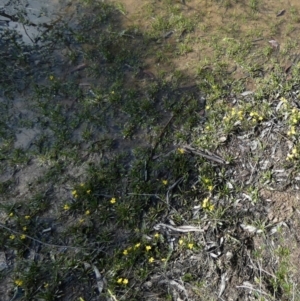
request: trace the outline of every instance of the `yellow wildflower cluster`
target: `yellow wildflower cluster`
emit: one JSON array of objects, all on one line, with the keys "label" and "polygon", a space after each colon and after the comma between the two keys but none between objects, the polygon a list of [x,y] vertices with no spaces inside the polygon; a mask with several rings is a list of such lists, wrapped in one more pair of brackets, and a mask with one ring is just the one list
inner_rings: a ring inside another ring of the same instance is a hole
[{"label": "yellow wildflower cluster", "polygon": [[186,151],[182,148],[178,148],[177,150],[180,154],[184,154],[185,152]]},{"label": "yellow wildflower cluster", "polygon": [[254,111],[255,112],[250,112],[250,114],[249,114],[252,119],[252,122],[255,123],[259,121],[261,121],[265,118],[263,116]]},{"label": "yellow wildflower cluster", "polygon": [[67,211],[68,209],[69,211],[70,207],[68,204],[65,204],[63,208],[63,209]]},{"label": "yellow wildflower cluster", "polygon": [[297,148],[295,146],[292,150],[287,156],[286,160],[294,160],[299,158],[299,152]]},{"label": "yellow wildflower cluster", "polygon": [[78,197],[77,191],[75,190],[73,190],[72,193],[73,197],[76,198]]},{"label": "yellow wildflower cluster", "polygon": [[23,281],[21,279],[17,279],[13,282],[18,286],[22,286],[23,285]]},{"label": "yellow wildflower cluster", "polygon": [[214,187],[213,185],[213,181],[211,179],[207,178],[202,178],[202,181],[206,189],[208,189],[208,191],[212,191]]},{"label": "yellow wildflower cluster", "polygon": [[296,132],[295,126],[291,126],[288,132],[287,133],[288,136],[293,136],[297,133]]},{"label": "yellow wildflower cluster", "polygon": [[243,120],[244,118],[244,111],[241,109],[232,108],[231,111],[222,119],[226,122],[228,122],[232,120]]},{"label": "yellow wildflower cluster", "polygon": [[115,204],[116,202],[116,198],[112,197],[114,198],[111,198],[110,202],[111,204]]},{"label": "yellow wildflower cluster", "polygon": [[299,109],[298,111],[295,107],[294,109],[293,107],[292,112],[290,116],[290,121],[293,125],[297,125],[299,123],[300,119],[300,114]]},{"label": "yellow wildflower cluster", "polygon": [[214,205],[210,202],[209,198],[205,198],[202,203],[202,208],[209,211],[213,211],[214,209]]},{"label": "yellow wildflower cluster", "polygon": [[118,278],[117,283],[120,284],[127,285],[129,281],[128,280],[127,278]]},{"label": "yellow wildflower cluster", "polygon": [[[194,245],[193,243],[189,243],[186,245],[189,249],[193,249]],[[180,246],[182,246],[184,242],[184,240],[183,239],[179,239],[178,242]]]},{"label": "yellow wildflower cluster", "polygon": [[129,254],[130,251],[138,249],[141,245],[141,243],[138,243],[133,246],[135,247],[130,246],[132,247],[129,247],[123,251],[123,255],[125,255],[125,256]]}]

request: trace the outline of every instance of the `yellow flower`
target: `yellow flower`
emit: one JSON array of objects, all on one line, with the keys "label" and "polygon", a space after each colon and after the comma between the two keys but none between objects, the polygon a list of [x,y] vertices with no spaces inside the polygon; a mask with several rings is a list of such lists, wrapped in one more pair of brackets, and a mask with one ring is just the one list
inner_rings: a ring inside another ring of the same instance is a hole
[{"label": "yellow flower", "polygon": [[22,229],[24,230],[22,231],[26,231],[27,229],[27,227],[25,225]]},{"label": "yellow flower", "polygon": [[181,245],[183,244],[183,240],[181,239],[180,238],[178,242],[180,246]]},{"label": "yellow flower", "polygon": [[154,237],[157,238],[161,237],[160,236],[160,234],[159,233],[155,233]]},{"label": "yellow flower", "polygon": [[65,204],[63,208],[65,210],[69,210],[70,208],[71,207],[67,204]]},{"label": "yellow flower", "polygon": [[129,281],[127,280],[129,279],[124,278],[122,283],[125,285],[127,285]]},{"label": "yellow flower", "polygon": [[116,198],[112,198],[110,201],[111,204],[115,204],[116,202]]},{"label": "yellow flower", "polygon": [[16,239],[15,238],[15,235],[13,234],[8,237],[12,240]]},{"label": "yellow flower", "polygon": [[86,191],[88,195],[89,194],[91,193],[91,190],[88,190]]},{"label": "yellow flower", "polygon": [[83,187],[84,187],[84,183],[81,183],[80,186]]},{"label": "yellow flower", "polygon": [[185,152],[185,150],[183,148],[179,148],[177,149],[180,154],[184,154]]},{"label": "yellow flower", "polygon": [[9,217],[13,217],[14,215],[14,213],[12,211],[9,215]]},{"label": "yellow flower", "polygon": [[54,78],[54,76],[52,75],[51,76],[50,74],[49,79],[51,82]]},{"label": "yellow flower", "polygon": [[84,219],[79,219],[79,223],[83,223],[84,221]]},{"label": "yellow flower", "polygon": [[77,193],[77,191],[75,190],[74,191],[73,189],[72,194],[74,197]]},{"label": "yellow flower", "polygon": [[48,283],[44,283],[44,288],[46,288],[50,285]]},{"label": "yellow flower", "polygon": [[282,97],[279,99],[283,102],[287,102],[287,99],[283,97]]},{"label": "yellow flower", "polygon": [[162,180],[163,185],[167,185],[168,184],[168,180]]},{"label": "yellow flower", "polygon": [[25,217],[26,220],[30,219],[30,217],[31,216],[27,215]]},{"label": "yellow flower", "polygon": [[88,215],[90,214],[90,210],[86,210],[85,214]]},{"label": "yellow flower", "polygon": [[153,263],[155,259],[152,257],[150,257],[149,260],[150,263]]},{"label": "yellow flower", "polygon": [[111,94],[114,94],[116,92],[112,91]]},{"label": "yellow flower", "polygon": [[119,278],[117,281],[117,283],[121,284],[123,282],[123,278]]},{"label": "yellow flower", "polygon": [[25,233],[24,235],[23,233],[20,237],[21,240],[24,240],[26,237]]},{"label": "yellow flower", "polygon": [[202,208],[205,208],[203,209],[207,208],[207,207],[209,203],[209,199],[207,198],[205,198],[202,203]]},{"label": "yellow flower", "polygon": [[194,245],[192,244],[194,243],[189,243],[188,245],[189,249],[192,249]]},{"label": "yellow flower", "polygon": [[208,188],[209,191],[212,191],[213,190],[213,186],[211,185],[209,185]]},{"label": "yellow flower", "polygon": [[123,255],[128,255],[128,250],[125,249],[123,252]]},{"label": "yellow flower", "polygon": [[135,249],[140,247],[141,243],[137,243],[134,247]]},{"label": "yellow flower", "polygon": [[23,285],[23,281],[21,279],[17,279],[13,282],[18,286],[22,286]]},{"label": "yellow flower", "polygon": [[79,297],[79,301],[86,301],[81,297]]},{"label": "yellow flower", "polygon": [[210,108],[210,106],[208,105],[204,108],[207,110],[211,109]]},{"label": "yellow flower", "polygon": [[162,258],[161,261],[164,262],[166,261],[166,258]]},{"label": "yellow flower", "polygon": [[213,211],[214,209],[214,205],[210,205],[208,209],[209,211]]},{"label": "yellow flower", "polygon": [[146,246],[146,251],[152,250],[150,249],[153,247],[149,246]]}]

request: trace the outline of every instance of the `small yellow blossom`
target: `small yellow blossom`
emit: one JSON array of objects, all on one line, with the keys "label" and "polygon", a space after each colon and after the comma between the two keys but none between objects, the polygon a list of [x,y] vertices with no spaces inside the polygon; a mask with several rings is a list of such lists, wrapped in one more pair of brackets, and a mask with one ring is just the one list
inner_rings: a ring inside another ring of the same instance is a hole
[{"label": "small yellow blossom", "polygon": [[13,282],[18,286],[22,286],[23,285],[23,281],[21,279],[17,279]]},{"label": "small yellow blossom", "polygon": [[134,247],[135,249],[140,247],[141,243],[137,243]]},{"label": "small yellow blossom", "polygon": [[112,198],[110,201],[111,204],[115,204],[116,202],[116,198]]},{"label": "small yellow blossom", "polygon": [[121,284],[123,282],[123,278],[119,278],[117,281],[117,283]]},{"label": "small yellow blossom", "polygon": [[126,248],[123,252],[123,255],[128,255],[128,250]]},{"label": "small yellow blossom", "polygon": [[50,285],[48,283],[44,283],[44,288],[46,288]]},{"label": "small yellow blossom", "polygon": [[79,223],[83,223],[84,221],[84,219],[79,219]]},{"label": "small yellow blossom", "polygon": [[49,79],[51,82],[54,78],[54,76],[52,75],[51,76],[50,74]]},{"label": "small yellow blossom", "polygon": [[85,213],[87,215],[91,214],[90,213],[90,210],[86,210]]},{"label": "small yellow blossom", "polygon": [[20,237],[21,240],[24,240],[26,237],[25,233],[24,235],[23,233]]},{"label": "small yellow blossom", "polygon": [[204,108],[207,110],[211,109],[210,108],[210,106],[208,105]]},{"label": "small yellow blossom", "polygon": [[30,217],[31,216],[27,215],[25,217],[26,220],[30,219]]},{"label": "small yellow blossom", "polygon": [[162,180],[163,185],[167,185],[168,184],[168,180]]},{"label": "small yellow blossom", "polygon": [[72,194],[74,197],[77,193],[77,191],[75,190],[74,191],[73,189]]},{"label": "small yellow blossom", "polygon": [[194,243],[189,243],[188,245],[189,249],[192,249],[194,245],[192,244]]},{"label": "small yellow blossom", "polygon": [[13,217],[14,215],[14,213],[12,211],[9,215],[9,217]]},{"label": "small yellow blossom", "polygon": [[166,258],[162,258],[161,261],[164,262],[166,261]]},{"label": "small yellow blossom", "polygon": [[283,97],[282,97],[279,99],[283,102],[287,102],[287,99]]},{"label": "small yellow blossom", "polygon": [[125,285],[127,285],[129,281],[127,280],[129,279],[124,278],[122,283]]},{"label": "small yellow blossom", "polygon": [[295,155],[297,154],[297,149],[295,148],[292,149],[292,154]]},{"label": "small yellow blossom", "polygon": [[183,148],[179,148],[177,149],[180,154],[184,154],[185,152],[185,150]]},{"label": "small yellow blossom", "polygon": [[150,263],[153,263],[155,259],[152,257],[150,257],[149,260]]},{"label": "small yellow blossom", "polygon": [[67,204],[65,204],[63,208],[65,210],[69,210],[70,208],[71,207]]},{"label": "small yellow blossom", "polygon": [[183,240],[181,239],[180,238],[178,242],[180,246],[181,245],[183,244]]},{"label": "small yellow blossom", "polygon": [[84,183],[81,183],[80,186],[83,187],[84,187]]},{"label": "small yellow blossom", "polygon": [[15,238],[15,235],[13,234],[8,237],[12,240],[16,239]]},{"label": "small yellow blossom", "polygon": [[24,230],[22,231],[26,231],[27,229],[27,227],[25,225],[22,229]]},{"label": "small yellow blossom", "polygon": [[112,91],[111,90],[111,94],[114,94],[116,92]]},{"label": "small yellow blossom", "polygon": [[202,203],[202,208],[207,208],[209,201],[209,199],[207,198],[205,198]]},{"label": "small yellow blossom", "polygon": [[91,190],[88,190],[86,191],[88,195],[89,194],[91,193]]},{"label": "small yellow blossom", "polygon": [[80,297],[79,296],[79,301],[85,301],[84,298]]},{"label": "small yellow blossom", "polygon": [[160,236],[160,234],[159,233],[155,233],[154,237],[157,238],[161,237]]},{"label": "small yellow blossom", "polygon": [[212,204],[211,203],[209,199],[210,198],[205,198],[202,203],[202,208],[207,210],[212,211],[214,210],[214,205]]},{"label": "small yellow blossom", "polygon": [[210,185],[207,187],[209,191],[212,191],[213,190],[213,186],[211,185]]},{"label": "small yellow blossom", "polygon": [[152,250],[150,249],[153,247],[149,246],[144,247],[146,248],[146,251]]}]

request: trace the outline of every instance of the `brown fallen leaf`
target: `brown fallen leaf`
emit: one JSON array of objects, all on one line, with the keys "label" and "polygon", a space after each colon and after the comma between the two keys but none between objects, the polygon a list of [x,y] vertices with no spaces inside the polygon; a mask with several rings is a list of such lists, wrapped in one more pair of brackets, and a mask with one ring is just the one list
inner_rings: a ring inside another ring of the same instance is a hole
[{"label": "brown fallen leaf", "polygon": [[284,8],[283,10],[279,11],[276,15],[278,17],[283,16],[285,13],[286,12]]}]

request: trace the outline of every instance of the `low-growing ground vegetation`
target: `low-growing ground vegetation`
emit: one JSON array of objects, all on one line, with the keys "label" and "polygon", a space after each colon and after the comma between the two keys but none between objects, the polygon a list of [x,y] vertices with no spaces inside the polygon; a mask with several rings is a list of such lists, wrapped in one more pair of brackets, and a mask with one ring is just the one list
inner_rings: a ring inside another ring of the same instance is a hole
[{"label": "low-growing ground vegetation", "polygon": [[[239,300],[300,300],[299,247],[299,216],[300,154],[299,133],[300,117],[299,4],[295,1],[222,0],[140,1],[123,0],[116,2],[78,0],[63,5],[63,14],[49,24],[38,24],[40,35],[32,38],[32,44],[25,44],[14,29],[1,27],[0,56],[0,290],[3,300]],[[7,15],[0,6],[0,16],[20,22],[28,29],[32,26],[23,10],[17,15]]]}]

